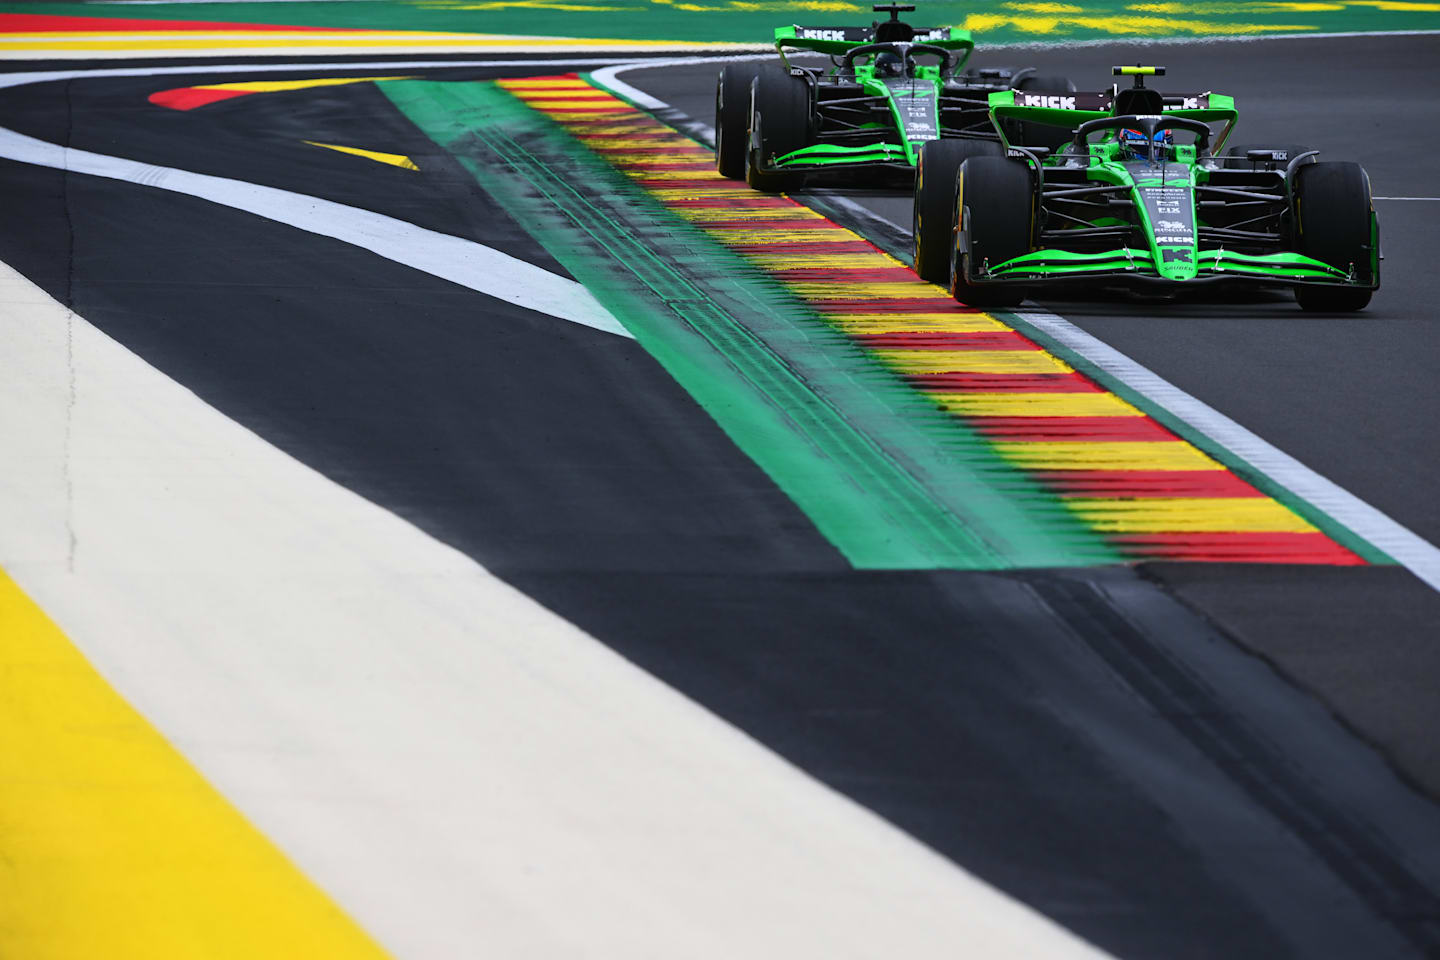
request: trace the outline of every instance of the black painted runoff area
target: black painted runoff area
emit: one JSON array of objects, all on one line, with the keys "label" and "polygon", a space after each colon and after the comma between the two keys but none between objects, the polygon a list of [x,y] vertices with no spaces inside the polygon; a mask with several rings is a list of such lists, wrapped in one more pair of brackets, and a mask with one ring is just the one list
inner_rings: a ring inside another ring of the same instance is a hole
[{"label": "black painted runoff area", "polygon": [[[1344,723],[1404,754],[1357,719],[1366,707],[1406,732],[1408,687],[1397,673],[1398,709],[1356,680],[1343,722],[1241,647],[1255,624],[1326,666],[1302,641],[1331,601],[1360,616],[1369,597],[1389,599],[1373,622],[1415,634],[1418,588],[1405,571],[1191,566],[988,574],[853,571],[782,494],[634,342],[513,307],[336,242],[177,194],[0,161],[0,257],[151,363],[272,443],[469,555],[806,771],[1120,957],[1408,957],[1440,951],[1440,817]],[[496,246],[537,264],[557,267],[460,172],[364,86],[238,100],[184,115],[149,106],[143,95],[182,80],[84,80],[0,92],[0,124],[77,147],[326,196]],[[414,156],[419,175],[301,144],[328,140]],[[1324,690],[1280,656],[1280,669]]]}]

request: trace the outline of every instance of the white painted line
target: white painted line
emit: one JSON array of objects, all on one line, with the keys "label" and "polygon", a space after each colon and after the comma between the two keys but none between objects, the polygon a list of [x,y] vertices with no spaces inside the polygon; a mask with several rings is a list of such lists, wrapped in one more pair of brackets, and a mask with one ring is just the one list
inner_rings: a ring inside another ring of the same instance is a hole
[{"label": "white painted line", "polygon": [[[426,229],[404,221],[330,201],[267,186],[67,148],[0,128],[0,156],[25,163],[129,182],[196,197],[358,246],[385,258],[510,303],[616,335],[630,335],[583,285],[481,244]],[[0,75],[0,88],[35,82],[33,74]]]},{"label": "white painted line", "polygon": [[1096,365],[1099,369],[1173,415],[1273,481],[1286,488],[1393,558],[1433,588],[1440,591],[1440,549],[1381,512],[1221,413],[1063,318],[1048,312],[1020,310],[1016,316]]},{"label": "white painted line", "polygon": [[114,686],[239,809],[398,959],[445,960],[468,956],[640,958],[950,958],[1048,957],[1090,960],[1103,956],[1052,922],[979,881],[863,808],[817,782],[454,550],[311,469],[237,425],[0,263],[0,450],[0,563]]},{"label": "white painted line", "polygon": [[[509,66],[555,66],[556,60],[552,58],[518,59],[503,58],[470,60],[427,59],[415,60],[382,60],[362,62],[316,62],[301,60],[278,63],[252,64],[195,64],[175,66],[114,67],[52,71],[24,71],[0,74],[0,88],[43,82],[101,78],[290,72],[346,72],[389,71],[426,68],[434,69]],[[565,63],[577,65],[630,64],[634,59],[612,57],[566,58]]]},{"label": "white painted line", "polygon": [[1440,201],[1440,197],[1391,197],[1377,196],[1371,198],[1374,200],[1409,201]]}]

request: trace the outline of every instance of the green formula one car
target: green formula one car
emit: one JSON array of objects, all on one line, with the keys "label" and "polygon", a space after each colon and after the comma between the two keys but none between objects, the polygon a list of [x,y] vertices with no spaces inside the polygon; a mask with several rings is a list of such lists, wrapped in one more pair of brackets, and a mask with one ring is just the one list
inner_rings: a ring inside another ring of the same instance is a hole
[{"label": "green formula one car", "polygon": [[[1035,89],[1074,91],[1065,77],[1040,77],[1035,70],[990,69],[962,71],[975,46],[968,31],[951,27],[913,27],[897,18],[900,12],[915,10],[913,6],[883,3],[872,8],[891,17],[868,27],[780,27],[774,33],[780,63],[726,65],[718,74],[715,123],[718,171],[727,178],[744,179],[754,188],[774,192],[814,184],[861,186],[911,185],[921,144],[941,139],[962,141],[977,154],[1004,156],[990,122],[988,98],[993,92]],[[795,65],[786,52],[806,51],[830,56],[829,69]],[[1035,126],[1028,132],[1054,136],[1054,130]],[[1026,132],[1012,124],[1011,137],[1024,139]]]},{"label": "green formula one car", "polygon": [[[1288,286],[1306,310],[1351,311],[1363,308],[1379,285],[1380,246],[1368,175],[1356,162],[1317,162],[1316,151],[1296,146],[1225,146],[1238,117],[1233,98],[1213,93],[1166,95],[1144,85],[1144,77],[1164,74],[1164,67],[1114,67],[1116,75],[1133,75],[1133,86],[1092,94],[1018,94],[1007,90],[989,95],[991,122],[1008,151],[1005,156],[975,157],[941,142],[924,144],[915,189],[915,264],[924,279],[949,284],[957,300],[979,306],[1010,306],[1039,289],[1078,284],[1092,287],[1117,283],[1177,291],[1201,284]],[[1010,142],[1006,130],[1017,121],[1067,130],[1067,141],[1059,150]]]}]

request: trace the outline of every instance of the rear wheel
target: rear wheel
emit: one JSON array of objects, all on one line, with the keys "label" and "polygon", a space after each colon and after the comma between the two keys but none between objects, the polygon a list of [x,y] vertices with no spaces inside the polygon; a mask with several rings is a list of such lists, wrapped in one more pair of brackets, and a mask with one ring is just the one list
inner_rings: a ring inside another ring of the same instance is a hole
[{"label": "rear wheel", "polygon": [[[1253,165],[1256,170],[1279,170],[1283,172],[1291,159],[1313,150],[1315,148],[1294,144],[1247,143],[1228,146],[1222,155],[1227,158],[1239,158],[1239,162],[1227,159],[1226,167],[1248,169]],[[1250,161],[1245,159],[1248,153],[1255,150],[1279,151],[1285,156],[1272,161]],[[1304,161],[1302,165],[1307,165],[1316,162],[1313,156]]]},{"label": "rear wheel", "polygon": [[750,96],[750,87],[757,74],[757,67],[752,64],[726,64],[719,72],[716,91],[715,125],[717,170],[723,177],[742,180],[745,176]]},{"label": "rear wheel", "polygon": [[779,64],[765,64],[752,82],[749,112],[750,142],[748,146],[745,176],[747,183],[758,191],[775,192],[792,189],[800,183],[800,177],[792,173],[764,173],[760,168],[761,159],[768,163],[779,157],[808,145],[811,140],[812,110],[810,85],[801,77],[793,76]]},{"label": "rear wheel", "polygon": [[[1042,146],[1057,151],[1071,140],[1071,132],[1061,127],[1030,122],[1016,122],[1011,142],[1026,146]],[[1014,89],[1021,91],[1037,91],[1055,93],[1075,93],[1076,85],[1065,76],[1059,75],[1044,76],[1032,75],[1021,79]]]},{"label": "rear wheel", "polygon": [[[1352,272],[1359,283],[1377,283],[1372,235],[1372,201],[1368,175],[1359,164],[1351,162],[1322,162],[1303,166],[1296,174],[1295,203],[1298,251],[1343,271]],[[1368,304],[1373,291],[1353,287],[1315,286],[1295,288],[1296,298],[1301,307],[1310,311],[1343,312],[1359,310]]]},{"label": "rear wheel", "polygon": [[1031,252],[1036,193],[1032,170],[1022,161],[996,157],[975,157],[966,160],[960,167],[957,191],[959,226],[956,231],[951,260],[951,293],[957,301],[974,306],[1015,306],[1024,299],[1024,290],[1011,286],[992,286],[973,282],[987,266],[993,266]]},{"label": "rear wheel", "polygon": [[1003,157],[1003,150],[997,142],[983,140],[943,139],[923,143],[918,156],[914,194],[913,235],[915,271],[923,280],[944,285],[948,283],[957,206],[956,181],[960,166],[967,158],[981,156]]}]

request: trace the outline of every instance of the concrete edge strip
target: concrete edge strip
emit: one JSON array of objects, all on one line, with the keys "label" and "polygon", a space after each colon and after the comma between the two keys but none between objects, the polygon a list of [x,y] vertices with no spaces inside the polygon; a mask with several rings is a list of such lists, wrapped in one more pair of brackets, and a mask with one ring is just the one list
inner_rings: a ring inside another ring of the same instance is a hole
[{"label": "concrete edge strip", "polygon": [[[1351,493],[1135,361],[1053,313],[1022,310],[1014,316],[1092,363],[1102,375],[1117,381],[1279,486],[1291,493],[1411,571],[1425,583],[1440,592],[1440,549]],[[713,58],[687,58],[640,61],[606,67],[589,73],[595,83],[649,110],[676,112],[667,103],[619,79],[620,74],[639,69],[707,62]]]}]

